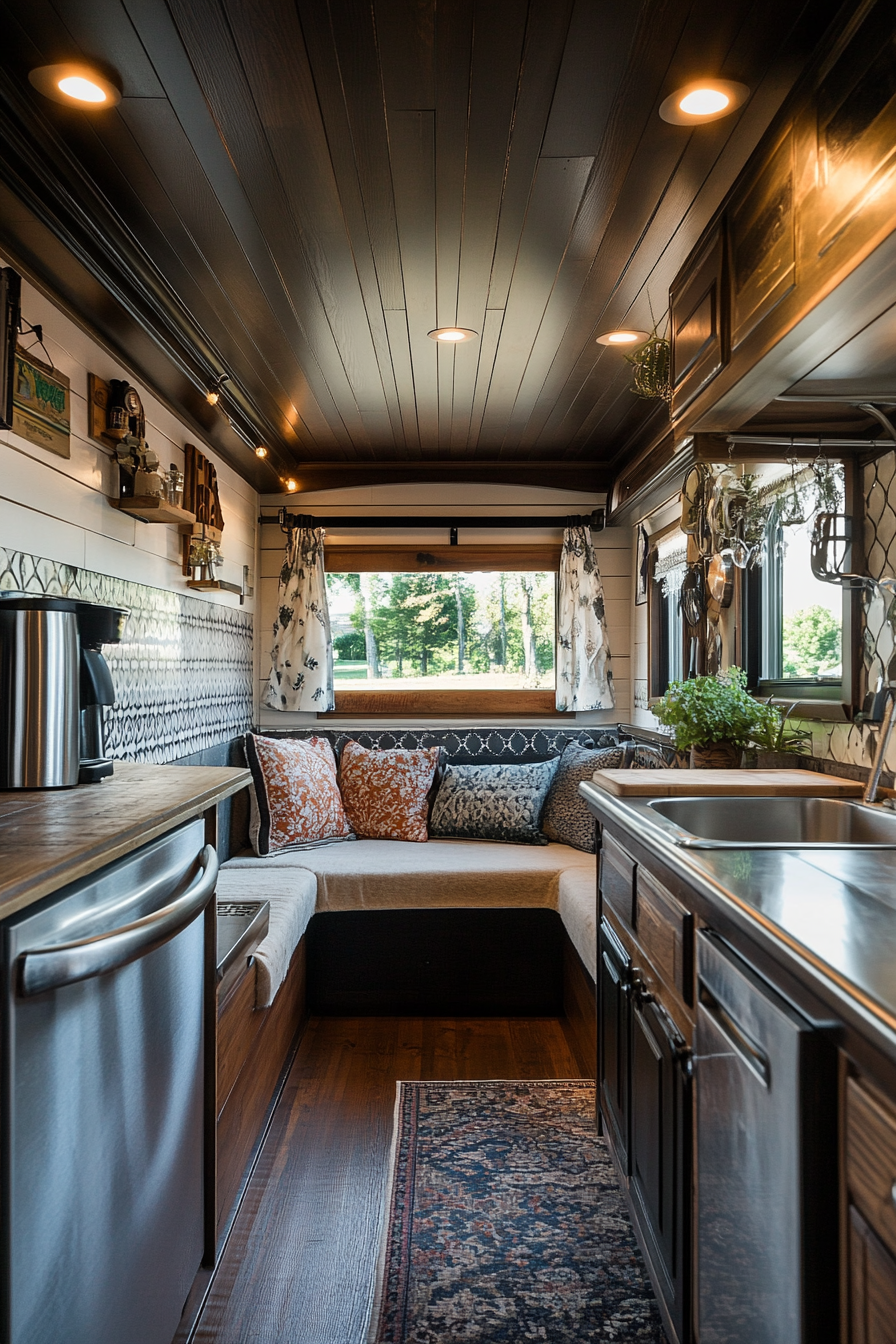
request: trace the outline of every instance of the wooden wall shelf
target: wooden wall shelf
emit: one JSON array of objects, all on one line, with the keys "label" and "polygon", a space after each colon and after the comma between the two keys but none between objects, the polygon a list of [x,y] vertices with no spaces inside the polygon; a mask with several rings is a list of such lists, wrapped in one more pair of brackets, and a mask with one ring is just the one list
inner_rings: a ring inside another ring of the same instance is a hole
[{"label": "wooden wall shelf", "polygon": [[225,591],[233,593],[239,596],[241,601],[245,595],[241,585],[223,580],[199,580],[189,579],[185,585],[189,588],[204,591]]},{"label": "wooden wall shelf", "polygon": [[140,518],[145,522],[186,525],[191,529],[195,523],[195,516],[188,511],[157,496],[136,496],[128,498],[110,499],[112,506],[124,512]]}]

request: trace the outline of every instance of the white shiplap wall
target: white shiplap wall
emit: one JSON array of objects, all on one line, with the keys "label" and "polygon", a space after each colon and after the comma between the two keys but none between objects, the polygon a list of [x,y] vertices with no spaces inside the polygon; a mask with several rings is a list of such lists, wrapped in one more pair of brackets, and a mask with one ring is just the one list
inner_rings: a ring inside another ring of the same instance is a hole
[{"label": "white shiplap wall", "polygon": [[[446,484],[398,485],[346,488],[287,497],[286,502],[291,511],[311,513],[323,518],[328,514],[374,516],[386,514],[482,514],[489,517],[558,514],[559,529],[470,530],[460,533],[460,545],[559,543],[564,515],[588,513],[605,501],[602,494],[519,486]],[[621,528],[593,534],[604,585],[617,698],[616,710],[575,716],[581,723],[629,720],[631,705],[630,615],[631,607],[631,529]],[[282,561],[284,539],[278,528],[269,526],[261,529],[259,631],[256,642],[259,652],[259,699],[268,681],[270,634],[276,609],[277,579]],[[333,545],[398,544],[427,548],[447,543],[444,531],[391,529],[379,532],[368,531],[328,531],[326,540]],[[283,713],[261,708],[260,725],[283,728],[317,722],[316,716]],[[281,506],[284,497],[261,496],[262,510]]]},{"label": "white shiplap wall", "polygon": [[[90,371],[105,379],[127,376],[140,391],[146,413],[147,439],[165,467],[174,462],[183,469],[183,444],[193,442],[216,465],[225,522],[223,578],[239,583],[246,564],[255,575],[258,498],[253,488],[217,457],[195,432],[182,424],[128,369],[36,288],[23,280],[22,311],[27,323],[43,325],[43,339],[55,367],[71,380],[71,457],[65,460],[9,431],[0,430],[0,546],[170,591],[187,591],[181,568],[180,538],[176,526],[145,524],[112,508],[107,497],[117,492],[117,472],[110,449],[87,437],[87,376]],[[224,593],[199,594],[190,595],[226,605],[239,605],[238,596]],[[45,359],[41,349],[35,349],[36,358]],[[26,347],[33,338],[25,336],[21,342]]]}]

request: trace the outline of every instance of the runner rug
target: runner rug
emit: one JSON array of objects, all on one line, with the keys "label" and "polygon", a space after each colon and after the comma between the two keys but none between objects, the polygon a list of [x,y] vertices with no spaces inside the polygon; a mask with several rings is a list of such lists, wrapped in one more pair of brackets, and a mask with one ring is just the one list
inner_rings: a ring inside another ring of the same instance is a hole
[{"label": "runner rug", "polygon": [[579,1081],[401,1082],[398,1087],[387,1224],[380,1259],[378,1287],[368,1344],[523,1344],[525,1340],[567,1344],[610,1343],[666,1344],[660,1318],[606,1146],[594,1128],[594,1086]]}]

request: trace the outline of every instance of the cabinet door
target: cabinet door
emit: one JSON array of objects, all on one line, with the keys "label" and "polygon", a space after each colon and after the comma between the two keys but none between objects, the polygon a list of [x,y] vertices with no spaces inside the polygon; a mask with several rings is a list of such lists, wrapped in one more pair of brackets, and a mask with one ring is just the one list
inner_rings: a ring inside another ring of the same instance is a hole
[{"label": "cabinet door", "polygon": [[689,1278],[691,1130],[690,1067],[685,1043],[662,1008],[639,993],[636,981],[632,1014],[631,1095],[631,1192],[642,1216],[639,1220],[653,1265],[679,1338],[683,1338],[688,1306],[686,1301]]},{"label": "cabinet door", "polygon": [[631,963],[606,920],[602,920],[600,929],[599,1004],[599,1093],[601,1107],[617,1159],[624,1173],[628,1175],[630,1088],[629,1065],[630,1041],[630,1003]]},{"label": "cabinet door", "polygon": [[896,1319],[896,1264],[854,1207],[849,1208],[850,1312],[850,1344],[888,1344],[893,1338],[893,1330]]}]

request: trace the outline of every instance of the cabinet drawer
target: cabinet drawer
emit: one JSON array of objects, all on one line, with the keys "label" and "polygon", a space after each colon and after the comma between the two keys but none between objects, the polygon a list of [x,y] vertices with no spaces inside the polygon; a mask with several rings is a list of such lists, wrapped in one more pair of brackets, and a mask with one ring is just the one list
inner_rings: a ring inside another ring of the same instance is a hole
[{"label": "cabinet drawer", "polygon": [[846,1084],[846,1163],[848,1187],[852,1201],[891,1253],[896,1254],[896,1114],[857,1080],[849,1077]]},{"label": "cabinet drawer", "polygon": [[600,858],[600,888],[603,899],[627,926],[633,927],[633,917],[636,863],[615,840],[604,832]]},{"label": "cabinet drawer", "polygon": [[854,1207],[849,1208],[849,1316],[851,1327],[850,1344],[888,1344],[893,1338],[893,1323],[896,1318],[896,1263],[880,1243]]},{"label": "cabinet drawer", "polygon": [[642,866],[637,872],[636,927],[638,940],[655,969],[668,986],[676,990],[687,1004],[693,1002],[693,916]]}]

